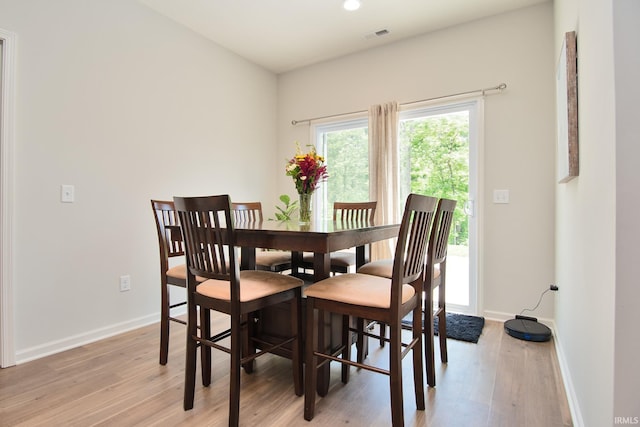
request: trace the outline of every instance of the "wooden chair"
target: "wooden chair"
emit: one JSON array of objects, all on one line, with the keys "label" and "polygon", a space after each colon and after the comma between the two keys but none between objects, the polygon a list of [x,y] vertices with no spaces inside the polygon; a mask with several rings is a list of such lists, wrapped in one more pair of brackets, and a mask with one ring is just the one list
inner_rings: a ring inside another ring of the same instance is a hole
[{"label": "wooden chair", "polygon": [[[425,406],[424,393],[421,321],[423,281],[429,231],[438,199],[412,194],[407,199],[394,256],[392,279],[356,273],[337,275],[314,284],[305,289],[307,310],[306,320],[305,385],[305,419],[310,420],[314,418],[315,407],[317,367],[329,361],[342,362],[342,383],[348,382],[349,367],[353,366],[388,375],[390,379],[392,422],[394,426],[403,426],[402,360],[411,348],[413,356],[414,391],[417,409],[424,410]],[[350,360],[350,332],[373,336],[362,329],[349,327],[350,316],[375,320],[389,325],[390,332],[388,341],[390,354],[389,370]],[[325,311],[341,314],[343,318],[342,346],[334,354],[318,348],[318,341],[323,342]],[[414,318],[412,340],[407,344],[402,343],[401,319],[411,312]]]},{"label": "wooden chair", "polygon": [[[425,305],[425,313],[430,313],[424,319],[425,346],[427,383],[434,388],[436,384],[435,376],[434,347],[434,317],[438,316],[438,334],[440,347],[441,363],[448,363],[446,321],[446,266],[448,242],[455,209],[457,201],[448,199],[440,199],[431,232],[425,272]],[[438,288],[438,305],[434,312],[433,295],[435,288]]]},{"label": "wooden chair", "polygon": [[174,201],[151,200],[157,231],[160,255],[161,299],[160,355],[159,360],[160,364],[165,365],[168,360],[169,334],[170,321],[186,325],[185,321],[171,316],[172,309],[186,305],[186,300],[171,304],[169,285],[186,288],[186,265],[182,263],[169,267],[170,259],[175,259],[179,257],[184,257],[184,248],[182,236],[174,206]]},{"label": "wooden chair", "polygon": [[[256,248],[256,269],[277,272],[287,271],[291,269],[291,253],[286,251],[271,250],[267,250]],[[236,223],[247,222],[263,222],[263,217],[261,202],[233,202],[232,209]]]},{"label": "wooden chair", "polygon": [[[185,198],[173,197],[186,245],[187,274],[188,325],[185,375],[184,410],[193,409],[195,389],[196,351],[197,346],[217,349],[230,354],[229,426],[237,426],[239,419],[240,367],[253,362],[256,357],[275,350],[288,351],[292,360],[294,388],[296,395],[302,395],[302,383],[301,296],[302,281],[293,277],[266,271],[252,270],[240,271],[237,257],[236,236],[229,195]],[[277,343],[259,343],[262,350],[255,352],[255,347],[251,347],[250,351],[243,350],[243,345],[248,347],[253,345],[250,335],[241,333],[253,319],[253,313],[265,307],[289,301],[291,308],[290,318],[292,335]],[[230,315],[230,328],[211,337],[209,313],[210,309]],[[208,377],[203,377],[203,385],[210,385],[210,357],[202,357],[203,371],[208,373]],[[198,311],[206,313],[206,319],[201,319],[202,326],[198,335],[197,320]],[[220,340],[230,337],[230,346],[221,345]],[[195,281],[196,276],[205,277],[206,281],[199,283]]]},{"label": "wooden chair", "polygon": [[[427,380],[428,385],[432,387],[436,386],[435,373],[434,338],[433,326],[434,317],[438,316],[439,324],[438,331],[441,359],[442,363],[448,363],[446,332],[446,263],[448,243],[454,213],[457,201],[448,199],[440,199],[429,238],[429,246],[425,271],[425,299],[424,308],[425,312],[423,329],[424,333]],[[392,271],[392,260],[386,259],[371,262],[361,267],[358,272],[364,274],[369,274],[382,277],[391,277]],[[438,307],[433,311],[433,291],[438,287]],[[381,331],[385,327],[381,325]]]},{"label": "wooden chair", "polygon": [[[333,222],[350,222],[373,223],[377,206],[377,202],[334,202],[333,209]],[[338,251],[330,254],[331,262],[331,273],[348,273],[351,267],[356,265],[356,260],[355,253],[344,251]],[[303,256],[302,265],[305,270],[313,269],[313,254],[305,253]]]}]

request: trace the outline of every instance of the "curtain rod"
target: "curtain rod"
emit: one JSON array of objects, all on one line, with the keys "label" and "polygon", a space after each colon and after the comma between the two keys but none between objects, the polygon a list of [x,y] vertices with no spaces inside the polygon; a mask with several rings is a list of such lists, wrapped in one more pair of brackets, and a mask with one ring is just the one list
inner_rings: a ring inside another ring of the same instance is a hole
[{"label": "curtain rod", "polygon": [[[483,96],[489,91],[496,91],[502,92],[507,86],[504,82],[494,87],[487,88],[453,94],[414,101],[403,103],[399,105],[403,106],[430,101],[443,99],[455,97],[464,95],[479,94]],[[329,115],[299,120],[292,120],[291,123],[294,126],[301,123],[317,120],[342,116],[354,114],[358,114],[367,112],[367,110],[363,110],[361,111],[356,111],[345,113]]]}]

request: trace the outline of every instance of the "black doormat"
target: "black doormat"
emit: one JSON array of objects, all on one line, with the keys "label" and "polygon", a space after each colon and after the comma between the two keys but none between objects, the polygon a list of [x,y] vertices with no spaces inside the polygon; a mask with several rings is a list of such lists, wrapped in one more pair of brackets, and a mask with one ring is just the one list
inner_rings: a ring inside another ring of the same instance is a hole
[{"label": "black doormat", "polygon": [[[446,313],[447,338],[449,338],[468,342],[477,343],[482,332],[485,320],[481,317],[451,313]],[[402,320],[403,326],[410,328],[412,323],[412,317],[411,313]],[[439,321],[438,317],[434,317],[434,334],[438,336],[438,325]]]}]

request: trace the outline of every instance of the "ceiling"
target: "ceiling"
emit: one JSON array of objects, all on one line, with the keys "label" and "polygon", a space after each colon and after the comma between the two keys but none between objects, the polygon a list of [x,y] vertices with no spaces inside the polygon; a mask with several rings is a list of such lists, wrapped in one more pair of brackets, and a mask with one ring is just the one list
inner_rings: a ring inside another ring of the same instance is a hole
[{"label": "ceiling", "polygon": [[[350,12],[342,8],[343,0],[137,0],[142,3],[239,55],[276,73],[280,73],[334,58],[401,40],[407,38],[489,16],[545,2],[550,0],[363,0],[359,10]],[[385,35],[376,35],[387,30]]]}]

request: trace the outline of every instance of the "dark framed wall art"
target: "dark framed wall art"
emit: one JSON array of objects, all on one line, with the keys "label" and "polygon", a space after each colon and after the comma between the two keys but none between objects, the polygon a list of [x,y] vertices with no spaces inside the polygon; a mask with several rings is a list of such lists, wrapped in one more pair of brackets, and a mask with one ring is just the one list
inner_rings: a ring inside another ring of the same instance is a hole
[{"label": "dark framed wall art", "polygon": [[578,135],[578,102],[577,79],[577,44],[575,31],[565,33],[556,75],[557,105],[557,153],[556,157],[557,167],[557,178],[559,183],[566,183],[579,175]]}]

